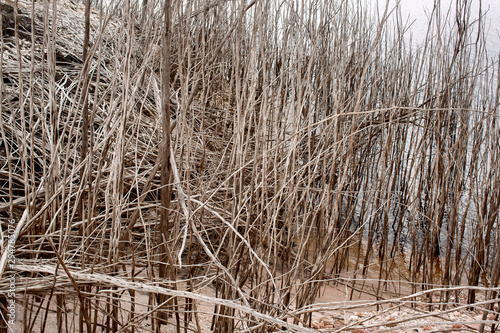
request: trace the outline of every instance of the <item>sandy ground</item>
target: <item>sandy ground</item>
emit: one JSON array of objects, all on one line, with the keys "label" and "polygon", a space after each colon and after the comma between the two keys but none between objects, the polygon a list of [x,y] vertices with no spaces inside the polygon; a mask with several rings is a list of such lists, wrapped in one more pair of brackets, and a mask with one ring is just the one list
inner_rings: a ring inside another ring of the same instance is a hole
[{"label": "sandy ground", "polygon": [[[351,332],[355,333],[380,332],[408,333],[447,332],[478,332],[483,315],[477,308],[471,308],[466,305],[467,290],[463,290],[457,295],[453,293],[445,310],[436,305],[440,298],[440,291],[434,291],[429,299],[429,293],[417,293],[411,300],[404,297],[415,292],[405,280],[404,259],[393,275],[394,280],[381,283],[373,276],[356,281],[355,287],[363,292],[353,291],[352,268],[355,264],[351,265],[351,272],[342,274],[340,283],[328,282],[322,287],[320,296],[316,300],[315,309],[311,313],[311,321],[299,325],[312,327],[319,332]],[[131,324],[123,332],[132,332],[132,326],[135,332],[152,332],[151,319],[144,319],[150,310],[148,293],[135,292],[135,317],[130,317],[131,296],[127,290],[118,290],[122,308],[118,317],[119,322]],[[41,332],[42,324],[45,320],[45,332],[58,332],[55,295],[49,307],[49,313],[46,319],[42,318],[44,311],[34,320],[30,318],[24,318],[24,310],[21,300],[18,300],[16,325],[11,332]],[[214,304],[195,302],[193,310],[196,314],[191,321],[188,332],[211,332],[214,309]],[[78,332],[79,312],[76,296],[66,297],[64,309],[65,323],[63,332]],[[486,332],[491,332],[491,324],[497,325],[496,332],[500,332],[499,311],[500,302],[497,302],[495,309],[486,318],[487,328]],[[215,284],[209,284],[195,292],[205,296],[216,297]],[[175,332],[175,318],[170,318],[168,326],[162,326],[162,332]],[[103,320],[99,320],[102,326],[98,326],[96,332],[106,332]],[[476,302],[484,301],[484,295],[478,292]],[[178,283],[178,290],[186,290],[186,283]],[[379,269],[375,264],[371,270],[376,275]],[[24,324],[34,322],[33,327],[24,328]],[[138,276],[147,279],[145,271]],[[41,305],[45,310],[47,306],[46,301]],[[383,300],[394,300],[391,302],[383,302]],[[103,318],[103,312],[97,315]],[[101,302],[101,309],[106,306]],[[41,307],[39,303],[34,308]],[[37,312],[32,310],[31,315]],[[376,294],[382,298],[377,299]],[[180,318],[182,323],[185,318]]]},{"label": "sandy ground", "polygon": [[[354,333],[377,332],[402,332],[406,333],[447,332],[478,332],[483,312],[468,309],[465,305],[465,297],[461,297],[455,305],[444,310],[440,310],[438,306],[430,307],[429,299],[424,296],[417,298],[417,304],[413,308],[389,303],[379,306],[366,306],[371,301],[376,301],[375,297],[355,292],[350,302],[351,293],[349,288],[344,286],[329,284],[323,290],[321,296],[317,299],[318,309],[312,313],[311,327],[321,332],[335,332],[340,330]],[[136,297],[136,319],[126,318],[125,310],[120,317],[120,321],[129,323],[136,322],[135,332],[152,332],[151,321],[141,318],[148,310],[148,294],[137,292]],[[198,313],[197,320],[193,320],[188,331],[199,332],[211,332],[212,314],[214,310],[214,305],[197,302],[196,309]],[[40,315],[36,320],[32,328],[24,329],[23,324],[33,321],[23,317],[23,306],[17,305],[17,312],[16,325],[11,332],[40,332],[42,319]],[[68,298],[64,311],[68,322],[63,332],[79,332],[78,328],[70,323],[78,323],[78,310],[73,307],[75,299]],[[58,332],[56,321],[55,302],[52,302],[45,326],[45,332]],[[497,304],[496,313],[490,313],[487,318],[488,324],[495,323],[498,327],[499,321]],[[130,295],[124,291],[121,298],[124,309],[129,309]],[[205,287],[199,292],[208,296],[215,296],[215,290],[211,287]],[[162,326],[162,332],[176,332],[173,325]],[[364,287],[369,289],[376,287],[375,282],[371,286],[367,280]],[[363,303],[360,308],[346,309],[350,306]],[[104,327],[98,327],[97,332],[105,332]],[[393,293],[387,292],[386,296],[394,297]],[[478,295],[478,302],[483,300],[482,296]],[[439,300],[439,296],[436,292],[435,299]],[[326,305],[321,310],[321,304]],[[132,332],[130,329],[122,332]],[[176,319],[170,318],[171,323]]]}]

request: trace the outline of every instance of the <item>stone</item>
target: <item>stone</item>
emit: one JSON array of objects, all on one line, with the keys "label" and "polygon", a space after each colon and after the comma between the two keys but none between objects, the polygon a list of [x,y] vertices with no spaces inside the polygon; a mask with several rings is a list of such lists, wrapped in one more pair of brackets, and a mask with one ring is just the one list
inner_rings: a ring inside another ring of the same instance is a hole
[{"label": "stone", "polygon": [[351,315],[349,318],[349,321],[355,321],[359,320],[359,317],[355,315]]},{"label": "stone", "polygon": [[319,319],[319,323],[320,322],[324,323],[325,327],[327,325],[333,325],[333,320],[331,318],[324,316]]},{"label": "stone", "polygon": [[395,317],[391,317],[387,320],[388,322],[388,323],[384,325],[388,327],[393,327],[397,326],[397,323],[393,323],[394,320],[395,322]]}]

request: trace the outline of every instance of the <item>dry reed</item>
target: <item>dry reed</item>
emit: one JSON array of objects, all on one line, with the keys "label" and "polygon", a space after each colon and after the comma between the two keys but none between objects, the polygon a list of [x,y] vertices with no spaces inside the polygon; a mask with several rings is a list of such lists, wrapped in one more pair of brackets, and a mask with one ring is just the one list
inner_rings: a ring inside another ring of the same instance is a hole
[{"label": "dry reed", "polygon": [[[17,301],[23,308],[22,332],[45,331],[52,320],[60,332],[137,332],[170,329],[179,332],[211,330],[218,332],[312,331],[312,313],[374,306],[383,311],[404,307],[416,309],[425,304],[421,317],[431,320],[456,309],[473,309],[484,312],[482,321],[450,322],[493,331],[499,322],[486,316],[498,310],[498,285],[500,268],[499,219],[500,193],[500,146],[498,61],[485,52],[483,19],[472,21],[469,1],[457,1],[456,14],[448,18],[437,5],[431,15],[425,44],[416,48],[406,37],[407,26],[397,6],[371,13],[358,2],[308,1],[191,1],[86,3],[86,7],[72,1],[31,3],[18,0],[2,3],[0,107],[0,212],[2,219],[2,291],[8,288],[7,274],[16,275]],[[316,302],[326,284],[344,285],[352,298],[364,293],[375,301]],[[6,267],[8,218],[16,220],[15,267]],[[365,325],[361,321],[330,329],[336,332],[357,328],[385,331],[384,323]],[[203,325],[201,303],[212,306],[210,325]],[[405,318],[390,330],[408,326]]]}]

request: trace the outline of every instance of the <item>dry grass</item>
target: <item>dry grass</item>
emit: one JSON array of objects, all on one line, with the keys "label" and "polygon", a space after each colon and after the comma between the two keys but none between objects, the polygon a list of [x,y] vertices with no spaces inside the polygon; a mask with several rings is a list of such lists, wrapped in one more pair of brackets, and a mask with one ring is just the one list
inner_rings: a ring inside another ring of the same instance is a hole
[{"label": "dry grass", "polygon": [[[8,276],[16,275],[17,300],[24,312],[21,331],[48,331],[44,322],[54,320],[59,331],[201,331],[199,303],[211,304],[211,330],[218,332],[310,331],[314,312],[372,306],[387,312],[392,306],[417,308],[427,294],[425,317],[436,317],[466,306],[483,312],[483,326],[494,331],[499,319],[488,320],[499,300],[500,248],[499,244],[500,146],[498,60],[490,58],[484,49],[483,20],[472,21],[468,0],[460,3],[455,17],[445,17],[437,7],[431,14],[427,39],[422,47],[412,46],[404,33],[407,28],[397,7],[373,14],[358,4],[318,1],[276,3],[272,1],[171,1],[171,35],[166,35],[162,3],[125,1],[89,6],[88,43],[84,18],[85,6],[71,2],[20,2],[2,2],[0,116],[0,212],[2,219],[2,290],[8,290]],[[344,285],[352,299],[360,293],[374,299],[322,304],[316,302],[326,284]],[[7,266],[8,219],[15,219],[15,267]],[[343,323],[337,332],[362,326]],[[370,330],[384,331],[384,323],[371,324]],[[206,296],[206,287],[214,288],[215,296]],[[147,306],[137,299],[149,294]],[[69,302],[75,310],[70,314],[64,310]],[[466,297],[468,305],[461,305],[459,297]]]}]

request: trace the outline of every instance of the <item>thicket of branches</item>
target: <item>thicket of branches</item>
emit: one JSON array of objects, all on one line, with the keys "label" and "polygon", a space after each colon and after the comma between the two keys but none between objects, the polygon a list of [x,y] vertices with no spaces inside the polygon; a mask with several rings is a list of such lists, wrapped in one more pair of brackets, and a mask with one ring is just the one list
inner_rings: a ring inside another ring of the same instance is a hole
[{"label": "thicket of branches", "polygon": [[[85,6],[71,2],[26,2],[2,3],[0,118],[0,212],[2,219],[2,290],[8,283],[6,272],[16,274],[18,293],[25,312],[24,331],[44,331],[55,303],[57,326],[63,331],[138,331],[171,326],[178,330],[201,331],[196,304],[203,301],[213,305],[212,329],[217,332],[250,331],[307,331],[319,292],[326,281],[344,284],[357,292],[364,290],[360,281],[369,276],[379,282],[373,292],[384,305],[383,292],[394,287],[388,280],[409,286],[412,293],[439,287],[441,305],[452,304],[464,286],[484,286],[486,302],[476,304],[476,288],[467,288],[469,304],[491,311],[496,301],[500,269],[499,219],[500,193],[500,145],[498,59],[485,51],[483,14],[470,12],[470,1],[459,1],[453,16],[436,6],[432,12],[425,43],[415,47],[406,33],[409,25],[396,7],[369,10],[356,1],[278,1],[173,0],[169,10],[162,1],[87,3],[87,25],[84,19]],[[15,268],[5,268],[7,218],[16,219]],[[138,312],[137,293],[150,293],[148,311]],[[200,289],[213,285],[215,297],[204,296]],[[401,298],[390,302],[409,306],[414,298]],[[63,310],[68,303],[74,304],[74,315]]]}]

